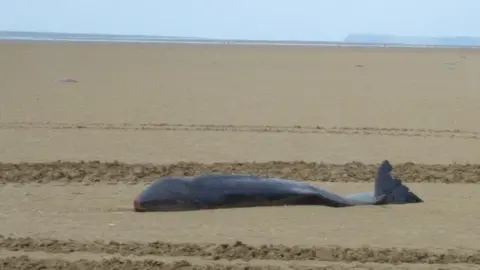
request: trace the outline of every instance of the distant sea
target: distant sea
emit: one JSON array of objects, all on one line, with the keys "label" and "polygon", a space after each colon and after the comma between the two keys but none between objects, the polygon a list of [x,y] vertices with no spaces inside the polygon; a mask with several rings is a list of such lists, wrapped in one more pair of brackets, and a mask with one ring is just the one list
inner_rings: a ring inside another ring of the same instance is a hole
[{"label": "distant sea", "polygon": [[180,43],[187,44],[225,44],[248,45],[304,46],[317,46],[340,47],[417,47],[462,48],[480,48],[480,46],[462,45],[432,45],[391,43],[371,42],[339,41],[334,42],[324,41],[297,41],[285,40],[281,41],[261,40],[229,39],[198,38],[194,37],[151,36],[141,35],[122,35],[100,34],[55,33],[53,32],[27,32],[5,31],[0,31],[0,40],[21,41],[34,41],[57,42],[110,42],[133,43],[171,43],[176,44]]}]

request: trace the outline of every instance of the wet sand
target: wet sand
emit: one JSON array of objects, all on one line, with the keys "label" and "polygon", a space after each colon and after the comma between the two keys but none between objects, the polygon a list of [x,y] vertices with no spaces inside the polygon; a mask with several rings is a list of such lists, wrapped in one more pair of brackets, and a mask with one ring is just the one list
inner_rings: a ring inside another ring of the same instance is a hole
[{"label": "wet sand", "polygon": [[[329,48],[127,44],[28,43],[2,42],[0,48],[0,195],[0,260],[6,269],[23,269],[27,267],[87,268],[160,269],[284,269],[480,269],[477,199],[480,195],[480,128],[475,123],[480,110],[479,73],[480,52],[472,50],[438,49]],[[392,162],[395,174],[427,202],[418,205],[332,209],[324,207],[276,207],[172,213],[139,214],[131,212],[131,201],[145,184],[160,176],[219,172],[249,173],[308,181],[342,194],[371,191],[376,167],[385,158]],[[64,82],[61,78],[72,78],[77,82]]]}]

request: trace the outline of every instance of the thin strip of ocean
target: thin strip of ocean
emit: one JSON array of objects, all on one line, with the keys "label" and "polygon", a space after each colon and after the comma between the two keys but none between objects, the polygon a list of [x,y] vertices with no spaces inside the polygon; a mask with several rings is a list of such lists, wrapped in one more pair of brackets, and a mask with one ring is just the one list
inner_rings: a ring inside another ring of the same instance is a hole
[{"label": "thin strip of ocean", "polygon": [[0,40],[15,41],[27,41],[66,42],[97,42],[106,43],[110,42],[131,43],[159,43],[182,44],[204,44],[257,45],[284,46],[311,46],[334,47],[383,47],[428,48],[480,48],[480,46],[456,45],[417,44],[391,44],[369,43],[337,42],[309,41],[287,41],[252,40],[234,39],[217,39],[201,38],[179,37],[164,37],[152,36],[130,35],[87,34],[54,33],[34,32],[20,32],[0,31]]}]

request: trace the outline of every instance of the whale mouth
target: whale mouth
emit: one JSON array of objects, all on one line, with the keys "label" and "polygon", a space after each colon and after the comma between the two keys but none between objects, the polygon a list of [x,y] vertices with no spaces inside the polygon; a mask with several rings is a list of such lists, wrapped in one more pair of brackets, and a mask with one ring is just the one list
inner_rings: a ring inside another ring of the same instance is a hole
[{"label": "whale mouth", "polygon": [[133,204],[133,208],[134,212],[146,212],[146,209],[142,207],[139,201],[138,200],[137,198],[136,200],[134,200]]}]

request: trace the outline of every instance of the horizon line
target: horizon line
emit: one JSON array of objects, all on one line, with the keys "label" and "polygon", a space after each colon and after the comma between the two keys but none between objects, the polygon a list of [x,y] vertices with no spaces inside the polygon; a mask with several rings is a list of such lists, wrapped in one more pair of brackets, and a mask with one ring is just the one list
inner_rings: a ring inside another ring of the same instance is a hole
[{"label": "horizon line", "polygon": [[[125,34],[103,33],[72,32],[48,31],[39,31],[17,30],[1,30],[0,28],[0,33],[25,33],[48,34],[58,34],[81,35],[93,35],[116,36],[133,36],[149,38],[170,38],[185,39],[208,40],[214,40],[218,41],[231,40],[259,41],[271,41],[268,39],[259,39],[237,38],[222,38],[208,37],[186,36],[159,35],[151,34]],[[480,38],[480,36],[428,36],[406,35],[401,35],[381,33],[373,33],[360,32],[356,33],[351,33],[346,35],[342,40],[337,40],[339,41],[348,42],[344,40],[351,36],[367,36],[388,37],[429,38],[433,38],[437,39],[442,38]],[[288,42],[293,41],[304,42],[331,42],[333,41],[317,40],[298,40],[281,39],[277,40],[270,40],[276,42],[281,42],[283,41]]]}]

